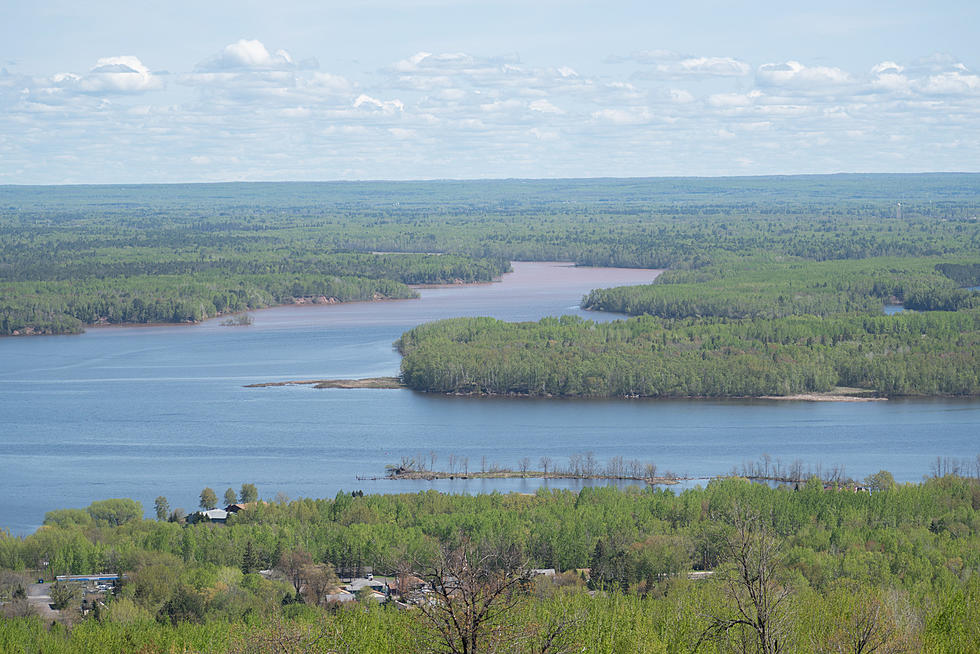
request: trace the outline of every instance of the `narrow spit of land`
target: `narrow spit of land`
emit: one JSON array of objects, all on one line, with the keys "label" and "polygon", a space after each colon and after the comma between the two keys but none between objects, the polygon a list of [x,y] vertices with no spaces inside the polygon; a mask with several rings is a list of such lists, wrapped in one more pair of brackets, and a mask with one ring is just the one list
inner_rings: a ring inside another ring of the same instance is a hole
[{"label": "narrow spit of land", "polygon": [[302,380],[260,383],[245,385],[244,388],[254,388],[308,385],[320,389],[395,389],[406,388],[397,377],[373,377],[375,378],[351,379],[313,380]]},{"label": "narrow spit of land", "polygon": [[[531,458],[524,458],[517,469],[487,462],[484,456],[477,470],[469,470],[469,458],[450,455],[448,469],[437,470],[435,466],[436,453],[430,453],[428,462],[424,455],[403,457],[400,463],[385,466],[385,475],[359,475],[355,478],[360,481],[401,480],[423,480],[510,479],[514,478],[595,480],[644,482],[649,485],[674,485],[685,482],[730,478],[740,478],[758,482],[782,484],[803,484],[816,477],[827,488],[842,490],[867,490],[869,485],[881,485],[877,482],[859,481],[847,476],[843,465],[811,467],[798,459],[787,463],[766,454],[756,461],[743,461],[740,471],[736,466],[726,474],[707,476],[693,476],[666,470],[660,471],[655,463],[614,457],[604,463],[595,459],[592,453],[570,455],[567,465],[563,465],[546,456],[540,459],[541,469],[531,469]],[[935,464],[936,470],[952,469],[955,463],[939,461]]]},{"label": "narrow spit of land", "polygon": [[776,395],[765,395],[758,398],[768,400],[789,400],[819,402],[854,402],[887,401],[887,397],[877,396],[873,390],[847,387],[836,387],[830,391],[820,392],[800,393],[780,396]]},{"label": "narrow spit of land", "polygon": [[675,485],[683,481],[710,479],[705,477],[658,476],[654,477],[610,474],[590,474],[567,472],[548,473],[538,470],[517,471],[513,470],[503,470],[464,472],[457,472],[395,469],[382,476],[356,476],[357,481],[402,480],[419,480],[430,481],[440,479],[462,480],[469,479],[501,479],[516,478],[539,479],[568,479],[622,481],[642,481],[652,485]]}]

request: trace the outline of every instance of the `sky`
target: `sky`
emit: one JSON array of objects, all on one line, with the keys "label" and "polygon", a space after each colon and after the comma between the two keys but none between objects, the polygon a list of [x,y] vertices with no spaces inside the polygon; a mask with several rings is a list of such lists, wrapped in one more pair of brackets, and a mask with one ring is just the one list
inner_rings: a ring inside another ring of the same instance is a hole
[{"label": "sky", "polygon": [[165,4],[107,0],[0,0],[0,184],[139,183],[282,180],[699,176],[855,172],[980,171],[980,4],[974,0],[773,2],[565,0],[278,0],[171,0]]}]

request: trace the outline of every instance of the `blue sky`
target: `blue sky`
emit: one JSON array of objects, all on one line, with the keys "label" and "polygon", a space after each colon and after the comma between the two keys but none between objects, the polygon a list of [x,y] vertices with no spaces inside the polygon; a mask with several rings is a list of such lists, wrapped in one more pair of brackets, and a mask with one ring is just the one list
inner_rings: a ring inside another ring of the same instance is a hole
[{"label": "blue sky", "polygon": [[293,180],[784,174],[800,173],[980,170],[980,2],[755,2],[739,7],[730,2],[501,1],[460,0],[331,2],[175,1],[164,3],[56,1],[0,6],[0,183],[113,183],[242,180]]}]

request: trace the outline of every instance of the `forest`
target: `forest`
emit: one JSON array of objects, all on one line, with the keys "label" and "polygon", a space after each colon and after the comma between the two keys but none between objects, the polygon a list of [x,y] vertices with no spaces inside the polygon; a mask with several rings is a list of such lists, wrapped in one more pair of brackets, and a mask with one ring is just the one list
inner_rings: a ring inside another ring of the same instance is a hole
[{"label": "forest", "polygon": [[[670,268],[688,310],[719,309],[712,297],[686,297],[684,270],[718,276],[737,270],[745,257],[785,257],[814,262],[887,257],[934,257],[962,280],[977,278],[975,255],[980,251],[979,176],[970,174],[852,175],[705,179],[543,180],[39,187],[0,187],[0,334],[76,333],[90,324],[198,321],[212,316],[313,298],[339,301],[412,297],[408,284],[488,281],[508,270],[511,260],[563,260],[585,265]],[[757,313],[767,294],[761,293],[745,311]],[[645,300],[655,312],[660,296]],[[895,202],[903,201],[902,216],[895,215]]]},{"label": "forest", "polygon": [[905,313],[893,316],[802,316],[734,321],[722,319],[664,319],[646,316],[608,323],[594,323],[570,315],[527,323],[508,323],[489,318],[460,318],[427,323],[403,334],[397,345],[404,354],[401,371],[403,382],[412,389],[442,393],[574,397],[741,397],[782,396],[833,391],[837,387],[864,389],[880,396],[949,395],[974,396],[980,394],[980,310],[954,312]]},{"label": "forest", "polygon": [[748,257],[724,264],[707,266],[694,270],[669,270],[660,275],[655,284],[594,290],[583,299],[583,308],[638,315],[650,315],[668,318],[716,317],[727,318],[774,318],[804,314],[823,316],[844,313],[880,314],[884,304],[902,304],[905,309],[919,311],[956,311],[980,306],[980,293],[966,289],[980,285],[980,263],[924,257],[895,258],[891,257],[836,261],[778,260],[761,257]]},{"label": "forest", "polygon": [[[41,530],[24,538],[0,536],[1,649],[5,652],[396,652],[400,651],[469,652],[967,652],[980,644],[980,468],[967,461],[949,474],[941,466],[922,484],[896,484],[885,470],[868,477],[861,487],[830,485],[818,479],[775,487],[731,477],[678,493],[652,488],[586,488],[579,492],[539,490],[536,494],[443,495],[433,491],[402,495],[339,493],[334,499],[254,502],[222,524],[190,520],[158,497],[157,520],[146,520],[133,500],[105,500],[87,508],[50,511]],[[77,609],[81,598],[65,589],[51,592],[65,602],[56,626],[48,630],[23,599],[26,582],[97,570],[125,572],[124,581],[83,617]],[[332,597],[341,577],[369,569],[393,588],[384,601],[365,594],[341,606]],[[465,610],[463,599],[489,603],[491,617],[454,632],[435,606]],[[412,605],[405,581],[432,583],[427,600]]]}]

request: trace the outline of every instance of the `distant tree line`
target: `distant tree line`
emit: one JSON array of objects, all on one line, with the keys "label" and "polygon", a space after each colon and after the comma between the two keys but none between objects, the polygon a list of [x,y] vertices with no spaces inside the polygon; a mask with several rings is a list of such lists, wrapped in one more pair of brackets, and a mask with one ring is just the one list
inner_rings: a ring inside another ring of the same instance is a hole
[{"label": "distant tree line", "polygon": [[[910,176],[708,180],[580,180],[517,182],[459,182],[232,186],[110,187],[47,189],[7,188],[0,211],[0,333],[73,333],[94,322],[184,322],[319,294],[343,300],[409,296],[403,284],[487,281],[507,270],[509,260],[565,260],[587,265],[671,268],[677,271],[713,270],[745,257],[787,257],[815,261],[894,257],[975,257],[980,249],[980,223],[976,222],[978,186],[976,175]],[[596,305],[617,301],[632,311],[666,315],[760,315],[870,309],[867,294],[820,291],[811,286],[799,295],[763,291],[726,306],[704,291],[657,290],[652,298],[595,298]],[[963,308],[965,297],[952,288],[930,289],[919,302],[909,288],[903,295],[909,306],[925,309]],[[948,260],[957,284],[977,276],[972,263]],[[894,216],[894,197],[904,197],[903,217]]]}]

